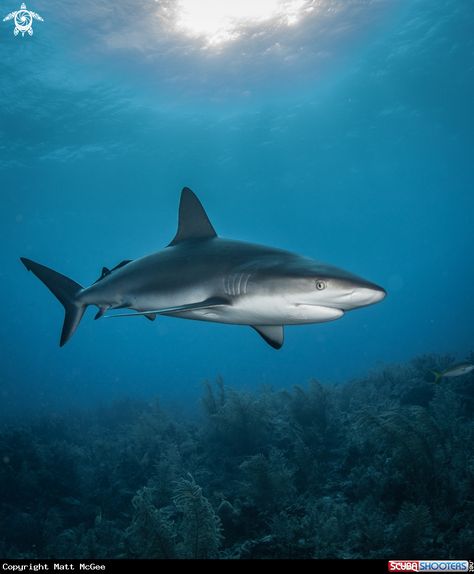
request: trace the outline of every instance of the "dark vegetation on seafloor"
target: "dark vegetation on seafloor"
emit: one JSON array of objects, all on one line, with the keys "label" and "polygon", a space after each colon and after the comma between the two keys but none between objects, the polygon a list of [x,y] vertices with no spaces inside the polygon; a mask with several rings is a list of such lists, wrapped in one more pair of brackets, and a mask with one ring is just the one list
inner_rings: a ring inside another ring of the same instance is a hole
[{"label": "dark vegetation on seafloor", "polygon": [[442,370],[452,362],[452,357],[422,356],[408,364],[384,368],[360,380],[337,386],[326,386],[314,381],[287,391],[264,390],[250,394],[225,387],[222,380],[204,386],[202,418],[187,421],[163,412],[157,403],[124,402],[94,413],[44,419],[22,426],[3,427],[0,436],[0,555],[4,557],[102,558],[113,557],[162,558],[376,558],[462,558],[471,554],[474,537],[474,375],[443,381],[437,386],[425,379],[430,370]]}]

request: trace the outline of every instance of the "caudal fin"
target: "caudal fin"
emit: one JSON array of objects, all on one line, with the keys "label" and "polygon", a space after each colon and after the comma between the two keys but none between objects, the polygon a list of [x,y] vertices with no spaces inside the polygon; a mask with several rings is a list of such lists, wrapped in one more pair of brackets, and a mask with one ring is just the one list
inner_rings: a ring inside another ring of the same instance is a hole
[{"label": "caudal fin", "polygon": [[443,373],[436,371],[433,370],[431,371],[435,378],[434,378],[433,382],[436,384],[440,382],[440,381],[443,377]]},{"label": "caudal fin", "polygon": [[87,306],[77,301],[77,295],[83,289],[80,285],[67,277],[43,265],[22,257],[21,260],[27,269],[35,274],[57,298],[61,303],[65,310],[65,317],[61,335],[60,344],[61,347],[71,338],[80,322]]}]

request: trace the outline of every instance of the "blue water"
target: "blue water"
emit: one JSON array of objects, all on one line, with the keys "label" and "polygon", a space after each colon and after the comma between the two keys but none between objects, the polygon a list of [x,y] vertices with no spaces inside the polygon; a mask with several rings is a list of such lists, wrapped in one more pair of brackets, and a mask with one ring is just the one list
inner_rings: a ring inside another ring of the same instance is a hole
[{"label": "blue water", "polygon": [[[331,383],[355,378],[380,365],[405,361],[423,353],[451,353],[461,360],[472,349],[474,308],[472,250],[473,243],[474,7],[470,0],[350,1],[324,0],[292,26],[261,23],[240,31],[241,36],[217,45],[175,29],[171,12],[177,2],[36,0],[29,8],[43,15],[44,22],[34,22],[34,36],[14,37],[12,22],[0,22],[0,221],[2,251],[0,272],[1,324],[0,415],[17,417],[109,403],[120,397],[154,398],[182,406],[194,404],[203,380],[219,376],[236,388],[289,387],[313,377]],[[249,328],[161,318],[154,323],[136,319],[93,322],[90,309],[73,338],[62,350],[58,346],[63,310],[47,290],[18,261],[21,255],[43,263],[87,286],[98,277],[101,269],[163,248],[175,234],[180,189],[186,185],[198,193],[219,235],[288,249],[345,268],[386,287],[389,296],[380,304],[351,313],[333,323],[288,328],[284,347],[278,352],[269,347]],[[2,2],[2,17],[20,4],[10,0]]]}]

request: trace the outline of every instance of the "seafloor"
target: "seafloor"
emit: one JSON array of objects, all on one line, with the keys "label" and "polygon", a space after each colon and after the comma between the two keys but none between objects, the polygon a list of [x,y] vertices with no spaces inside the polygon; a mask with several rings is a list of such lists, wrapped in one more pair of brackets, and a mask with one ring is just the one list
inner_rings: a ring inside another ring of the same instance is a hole
[{"label": "seafloor", "polygon": [[0,555],[12,558],[59,557],[222,558],[376,558],[463,558],[471,554],[474,537],[474,375],[443,381],[438,386],[429,381],[429,371],[450,365],[450,356],[422,356],[407,364],[381,368],[364,378],[339,385],[324,385],[315,380],[287,391],[264,389],[256,393],[227,388],[222,380],[204,385],[200,414],[186,416],[164,411],[157,402],[124,401],[94,412],[75,412],[3,427],[0,436]]}]

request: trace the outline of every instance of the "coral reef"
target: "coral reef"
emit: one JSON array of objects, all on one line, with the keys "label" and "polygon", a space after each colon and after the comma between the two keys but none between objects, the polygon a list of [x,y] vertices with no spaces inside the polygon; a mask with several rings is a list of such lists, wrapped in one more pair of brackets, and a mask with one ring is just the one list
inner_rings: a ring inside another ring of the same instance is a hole
[{"label": "coral reef", "polygon": [[227,388],[222,380],[204,386],[200,417],[185,419],[165,413],[158,404],[126,401],[92,413],[76,413],[3,428],[0,433],[0,545],[2,556],[13,558],[106,558],[110,557],[151,558],[456,558],[469,556],[474,538],[474,420],[474,379],[472,375],[434,385],[425,374],[449,365],[451,357],[423,356],[405,365],[388,366],[361,379],[342,385],[323,385],[315,380],[291,390],[247,393]]}]

